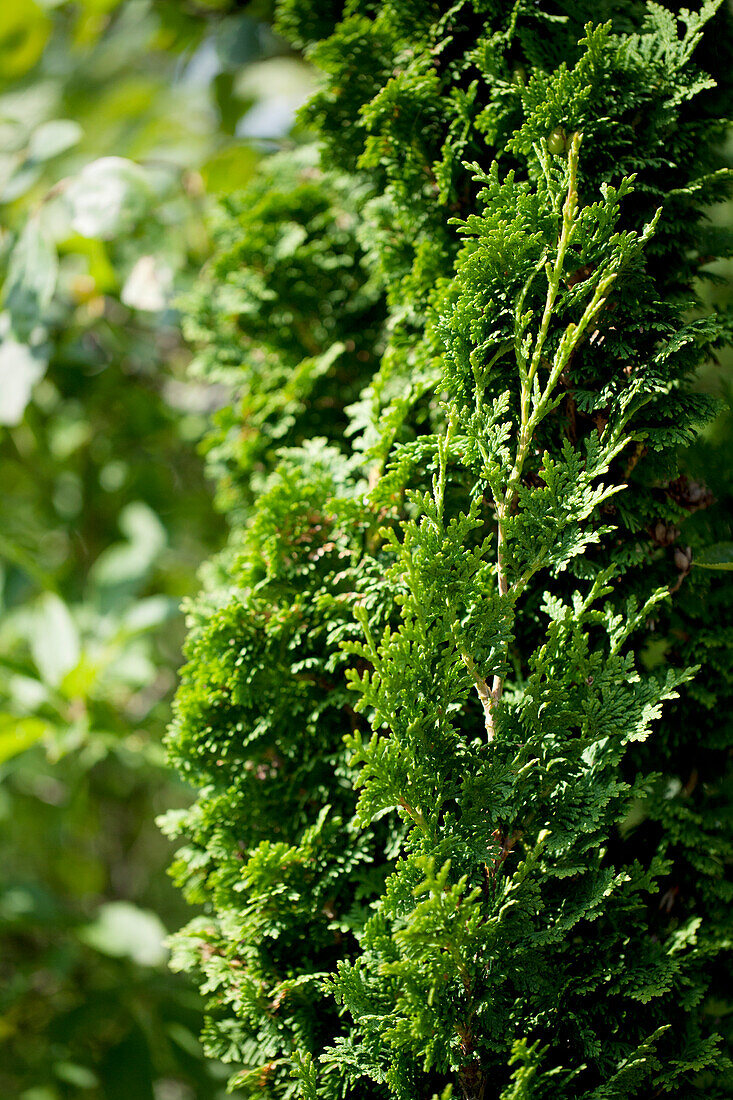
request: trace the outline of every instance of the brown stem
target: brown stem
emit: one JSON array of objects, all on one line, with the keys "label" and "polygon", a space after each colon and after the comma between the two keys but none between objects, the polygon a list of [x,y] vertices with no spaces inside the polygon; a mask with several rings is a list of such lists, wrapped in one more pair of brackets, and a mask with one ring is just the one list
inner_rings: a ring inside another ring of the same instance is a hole
[{"label": "brown stem", "polygon": [[494,715],[494,708],[497,701],[492,690],[488,685],[485,679],[481,677],[471,656],[463,650],[459,650],[461,658],[472,678],[484,712],[486,733],[489,741],[493,739],[495,734]]},{"label": "brown stem", "polygon": [[[497,517],[498,523],[497,546],[497,570],[499,594],[501,598],[508,594],[509,587],[504,554],[505,554],[506,538],[503,523],[504,511],[500,509]],[[495,704],[499,702],[503,693],[503,679],[497,674],[493,679],[491,695]]]},{"label": "brown stem", "polygon": [[427,832],[427,823],[422,811],[412,807],[403,796],[399,801],[399,804],[408,815],[417,827],[423,832]]},{"label": "brown stem", "polygon": [[477,1060],[462,1068],[459,1072],[459,1081],[464,1100],[484,1100],[487,1081]]}]

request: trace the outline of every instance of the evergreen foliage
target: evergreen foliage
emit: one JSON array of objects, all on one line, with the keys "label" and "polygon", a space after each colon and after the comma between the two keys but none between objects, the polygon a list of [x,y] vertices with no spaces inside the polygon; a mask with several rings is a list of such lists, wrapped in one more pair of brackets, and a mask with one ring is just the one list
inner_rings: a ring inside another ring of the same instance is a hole
[{"label": "evergreen foliage", "polygon": [[168,832],[186,837],[173,873],[203,914],[176,938],[175,965],[195,972],[211,1001],[205,1034],[211,1054],[245,1066],[231,1084],[248,1097],[510,1100],[730,1096],[723,953],[731,934],[729,721],[731,668],[727,575],[690,564],[730,538],[729,488],[710,428],[716,403],[694,386],[695,373],[725,338],[729,320],[703,311],[698,294],[711,260],[730,254],[731,237],[708,221],[705,209],[728,194],[729,176],[720,151],[730,88],[730,19],[717,1],[692,12],[651,3],[353,1],[343,6],[283,0],[279,25],[325,74],[305,114],[320,136],[321,167],[306,152],[272,161],[248,193],[227,200],[220,215],[220,250],[195,295],[188,332],[202,345],[197,368],[235,391],[209,439],[209,452],[234,526],[228,551],[208,567],[204,592],[190,610],[190,638],[169,749],[181,772],[202,789],[194,809],[167,816]]}]

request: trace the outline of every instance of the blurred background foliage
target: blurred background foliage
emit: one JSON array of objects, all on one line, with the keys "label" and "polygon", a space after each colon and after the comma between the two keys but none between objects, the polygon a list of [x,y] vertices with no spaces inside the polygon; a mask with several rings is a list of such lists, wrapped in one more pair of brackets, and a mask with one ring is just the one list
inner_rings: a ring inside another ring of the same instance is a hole
[{"label": "blurred background foliage", "polygon": [[188,917],[165,872],[171,853],[153,823],[157,813],[188,798],[164,765],[161,746],[183,631],[179,598],[195,590],[195,567],[224,539],[196,453],[196,439],[219,394],[185,379],[188,355],[180,340],[176,305],[210,252],[204,216],[211,196],[247,182],[260,155],[292,130],[294,110],[309,92],[310,72],[271,34],[268,6],[209,0],[15,0],[0,6],[0,557],[0,1096],[9,1100],[64,1100],[75,1097],[139,1100],[212,1100],[223,1093],[224,1075],[203,1060],[197,1039],[201,1013],[196,993],[168,971],[165,935]]}]

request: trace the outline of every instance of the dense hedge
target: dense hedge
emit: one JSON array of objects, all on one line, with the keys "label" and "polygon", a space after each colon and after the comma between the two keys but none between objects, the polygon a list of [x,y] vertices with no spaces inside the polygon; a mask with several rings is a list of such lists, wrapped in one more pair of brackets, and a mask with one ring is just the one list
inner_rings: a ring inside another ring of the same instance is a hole
[{"label": "dense hedge", "polygon": [[271,160],[249,193],[229,198],[219,214],[219,250],[190,304],[189,334],[200,343],[199,370],[235,394],[209,436],[209,453],[234,530],[228,550],[207,569],[205,591],[190,610],[190,638],[169,749],[181,772],[201,788],[195,808],[168,816],[170,833],[186,836],[174,872],[190,899],[206,908],[177,938],[176,965],[195,971],[211,1001],[205,1032],[210,1053],[244,1066],[233,1082],[250,1096],[322,1098],[728,1097],[733,1081],[719,1035],[727,1023],[721,950],[730,934],[729,833],[730,586],[725,573],[698,567],[726,557],[731,498],[713,400],[694,387],[695,373],[725,338],[727,318],[705,314],[697,295],[713,259],[727,255],[731,239],[705,216],[730,186],[721,153],[731,70],[730,19],[715,1],[694,12],[633,3],[375,0],[335,5],[285,0],[279,25],[325,75],[305,114],[320,140],[320,167],[309,151]]}]

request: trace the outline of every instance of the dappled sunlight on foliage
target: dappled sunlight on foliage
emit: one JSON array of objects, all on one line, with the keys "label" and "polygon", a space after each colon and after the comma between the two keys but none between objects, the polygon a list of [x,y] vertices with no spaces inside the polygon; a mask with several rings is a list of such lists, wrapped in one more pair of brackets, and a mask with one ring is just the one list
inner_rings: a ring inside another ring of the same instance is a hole
[{"label": "dappled sunlight on foliage", "polygon": [[180,773],[200,789],[195,804],[165,814],[164,828],[183,844],[172,871],[190,902],[205,906],[173,940],[172,965],[195,974],[207,999],[206,1050],[232,1065],[234,1092],[280,1100],[644,1100],[659,1096],[725,1100],[731,1091],[729,974],[724,955],[731,931],[730,718],[733,681],[730,419],[714,397],[726,390],[730,313],[714,276],[731,255],[731,235],[709,208],[729,198],[730,15],[719,4],[545,3],[280,0],[277,24],[321,71],[321,82],[300,116],[319,135],[318,158],[288,154],[265,165],[240,196],[226,196],[215,216],[214,257],[186,302],[185,330],[197,346],[195,376],[232,386],[232,400],[213,415],[205,450],[234,530],[203,574],[204,590],[189,606],[189,635],[168,745]]}]

